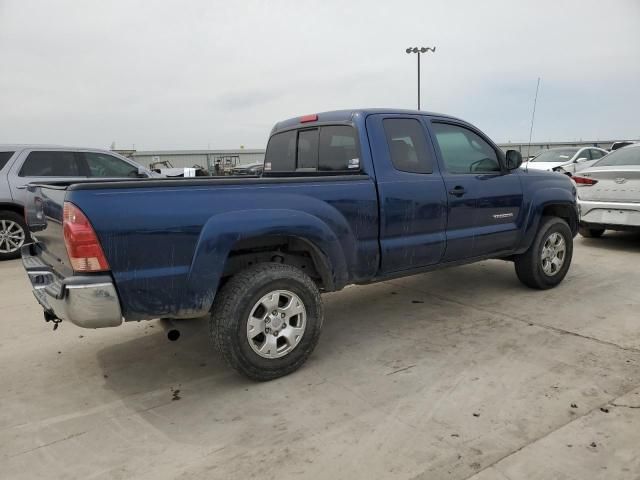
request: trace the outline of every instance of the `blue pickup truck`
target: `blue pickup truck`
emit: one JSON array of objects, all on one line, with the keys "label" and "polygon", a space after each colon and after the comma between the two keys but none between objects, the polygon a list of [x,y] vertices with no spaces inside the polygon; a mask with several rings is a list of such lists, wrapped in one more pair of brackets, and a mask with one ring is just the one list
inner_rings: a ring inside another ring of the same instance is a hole
[{"label": "blue pickup truck", "polygon": [[566,276],[572,257],[572,242],[579,226],[575,187],[567,176],[550,172],[522,170],[520,153],[513,150],[504,153],[476,127],[454,117],[417,111],[371,109],[327,112],[290,119],[276,124],[270,136],[262,176],[232,179],[157,179],[53,182],[30,185],[25,217],[34,242],[22,248],[23,262],[46,319],[57,322],[63,319],[87,328],[118,326],[124,322],[158,318],[179,319],[210,315],[211,340],[231,366],[252,379],[268,380],[293,372],[305,362],[318,341],[323,321],[322,292],[337,291],[350,284],[365,284],[450,266],[498,258],[514,262],[517,276],[528,287],[543,289],[554,287]]}]

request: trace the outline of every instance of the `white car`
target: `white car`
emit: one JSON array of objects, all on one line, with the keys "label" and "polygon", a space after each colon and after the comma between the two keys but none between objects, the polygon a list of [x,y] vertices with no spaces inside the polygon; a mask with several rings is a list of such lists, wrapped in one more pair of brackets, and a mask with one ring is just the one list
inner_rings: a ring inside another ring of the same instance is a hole
[{"label": "white car", "polygon": [[578,203],[580,214],[580,225],[579,232],[586,237],[600,237],[606,229],[640,231],[640,144],[633,144],[614,151],[591,167],[572,177],[577,187]]},{"label": "white car", "polygon": [[556,171],[571,175],[582,170],[589,167],[601,158],[609,153],[605,150],[597,147],[564,147],[541,151],[522,168],[537,170]]}]

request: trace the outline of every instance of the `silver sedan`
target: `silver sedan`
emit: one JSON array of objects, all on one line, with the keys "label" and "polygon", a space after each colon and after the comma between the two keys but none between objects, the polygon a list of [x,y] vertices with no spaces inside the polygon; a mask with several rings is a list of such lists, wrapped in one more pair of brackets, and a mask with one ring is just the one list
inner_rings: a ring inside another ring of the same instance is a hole
[{"label": "silver sedan", "polygon": [[617,230],[633,230],[640,231],[640,143],[616,150],[600,160],[591,167],[580,172],[572,177],[577,186],[580,215],[580,233],[586,237],[600,237],[606,229]]}]

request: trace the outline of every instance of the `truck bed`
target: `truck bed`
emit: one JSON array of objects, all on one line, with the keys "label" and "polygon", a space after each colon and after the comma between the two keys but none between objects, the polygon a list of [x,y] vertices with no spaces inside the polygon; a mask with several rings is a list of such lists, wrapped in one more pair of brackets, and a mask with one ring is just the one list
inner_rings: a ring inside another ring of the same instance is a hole
[{"label": "truck bed", "polygon": [[52,266],[55,275],[67,277],[72,275],[61,228],[64,202],[70,202],[79,207],[91,222],[108,260],[126,320],[136,320],[153,317],[185,317],[201,315],[209,309],[224,269],[227,252],[245,239],[244,231],[259,232],[265,237],[277,237],[284,234],[316,239],[323,250],[333,254],[339,251],[344,260],[332,274],[339,285],[374,276],[379,264],[377,195],[374,182],[368,175],[350,174],[251,178],[222,178],[147,179],[124,181],[79,181],[41,183],[30,186],[30,205],[40,205],[43,221],[37,220],[37,212],[28,213],[28,221],[36,241],[35,254]]}]

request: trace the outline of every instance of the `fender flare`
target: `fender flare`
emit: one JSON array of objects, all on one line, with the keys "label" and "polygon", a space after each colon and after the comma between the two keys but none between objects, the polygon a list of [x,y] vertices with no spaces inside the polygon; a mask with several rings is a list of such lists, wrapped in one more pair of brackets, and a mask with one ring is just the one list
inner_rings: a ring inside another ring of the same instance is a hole
[{"label": "fender flare", "polygon": [[575,198],[570,191],[565,188],[553,187],[549,187],[536,191],[531,200],[524,226],[521,241],[521,247],[518,251],[526,251],[532,243],[542,218],[544,209],[550,206],[563,206],[570,207],[571,214],[576,216],[575,221],[576,227],[578,223],[577,212],[575,208],[576,202]]},{"label": "fender flare", "polygon": [[345,251],[335,232],[324,222],[317,217],[304,212],[286,209],[253,209],[227,212],[211,217],[205,224],[200,234],[191,264],[187,284],[187,298],[198,299],[202,310],[208,310],[213,302],[225,267],[226,260],[234,245],[240,241],[263,236],[286,236],[299,238],[313,247],[330,273],[330,279],[335,286],[342,286],[347,282],[348,274]]}]

